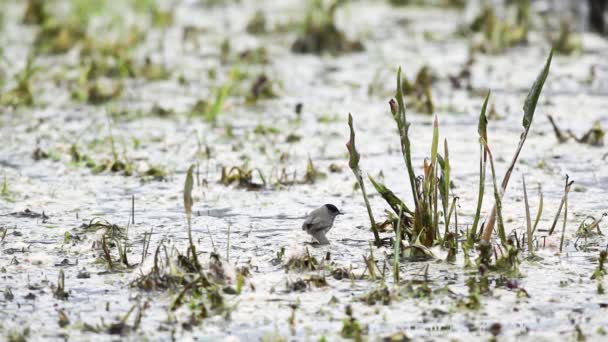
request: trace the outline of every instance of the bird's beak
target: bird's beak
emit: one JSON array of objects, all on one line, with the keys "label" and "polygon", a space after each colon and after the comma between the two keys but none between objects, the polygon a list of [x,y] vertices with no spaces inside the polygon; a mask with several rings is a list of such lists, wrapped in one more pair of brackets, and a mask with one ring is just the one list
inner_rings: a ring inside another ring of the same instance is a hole
[{"label": "bird's beak", "polygon": [[336,215],[343,215],[346,213],[342,212],[340,212]]}]

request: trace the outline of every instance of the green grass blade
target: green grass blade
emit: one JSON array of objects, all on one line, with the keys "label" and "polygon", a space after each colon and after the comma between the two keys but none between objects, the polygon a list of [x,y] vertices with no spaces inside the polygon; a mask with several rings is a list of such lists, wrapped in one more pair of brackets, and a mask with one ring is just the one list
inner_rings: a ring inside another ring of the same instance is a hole
[{"label": "green grass blade", "polygon": [[529,129],[533,119],[536,106],[542,90],[544,84],[548,75],[553,54],[553,50],[552,50],[546,62],[544,67],[540,73],[537,77],[530,90],[524,103],[524,115],[522,125],[527,130]]}]

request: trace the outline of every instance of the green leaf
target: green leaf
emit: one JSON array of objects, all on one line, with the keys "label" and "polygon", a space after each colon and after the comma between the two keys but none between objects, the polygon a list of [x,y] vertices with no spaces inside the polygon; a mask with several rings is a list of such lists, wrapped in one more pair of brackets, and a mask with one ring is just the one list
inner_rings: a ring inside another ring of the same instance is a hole
[{"label": "green leaf", "polygon": [[[402,88],[401,79],[401,67],[399,67],[397,77],[397,84],[396,95],[398,106],[398,110],[396,115],[395,113],[395,118],[400,118],[403,111],[404,113],[405,109],[405,105],[404,107]],[[402,120],[397,120],[400,121]]]},{"label": "green leaf", "polygon": [[485,145],[487,144],[487,123],[488,123],[486,115],[487,104],[491,93],[491,91],[488,91],[481,110],[478,125],[478,132],[482,144]]},{"label": "green leaf", "polygon": [[435,117],[433,127],[433,133],[431,151],[431,161],[433,168],[434,166],[437,158],[438,142],[439,133],[438,128],[438,120],[436,114]]},{"label": "green leaf", "polygon": [[552,49],[544,67],[533,84],[526,98],[523,109],[524,109],[523,126],[526,130],[529,128],[532,122],[536,106],[542,90],[543,86],[548,75],[553,53]]},{"label": "green leaf", "polygon": [[348,123],[350,131],[350,136],[349,141],[346,145],[349,152],[349,164],[350,168],[354,170],[358,168],[360,158],[360,154],[357,152],[355,144],[355,134],[353,126],[353,121],[352,116],[349,112]]},{"label": "green leaf", "polygon": [[369,180],[373,185],[376,190],[389,205],[398,216],[401,210],[413,216],[413,212],[410,210],[408,208],[403,201],[399,198],[389,189],[385,185],[381,183],[376,182],[371,175],[368,175]]}]

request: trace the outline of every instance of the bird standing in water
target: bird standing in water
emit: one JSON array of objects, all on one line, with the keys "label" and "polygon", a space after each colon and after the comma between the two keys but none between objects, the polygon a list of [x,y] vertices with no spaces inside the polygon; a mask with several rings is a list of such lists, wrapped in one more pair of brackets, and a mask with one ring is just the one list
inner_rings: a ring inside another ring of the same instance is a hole
[{"label": "bird standing in water", "polygon": [[306,231],[310,235],[320,244],[329,244],[326,234],[332,227],[335,219],[337,216],[342,214],[334,204],[326,204],[308,214],[302,226],[302,230]]}]

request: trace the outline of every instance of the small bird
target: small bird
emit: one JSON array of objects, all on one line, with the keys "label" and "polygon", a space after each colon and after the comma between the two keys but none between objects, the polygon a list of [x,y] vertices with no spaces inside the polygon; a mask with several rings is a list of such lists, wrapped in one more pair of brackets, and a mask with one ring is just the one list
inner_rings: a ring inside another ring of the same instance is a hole
[{"label": "small bird", "polygon": [[312,236],[319,244],[329,244],[326,234],[332,227],[335,219],[337,216],[342,214],[335,205],[330,204],[326,204],[314,210],[308,214],[302,226],[302,229]]}]

